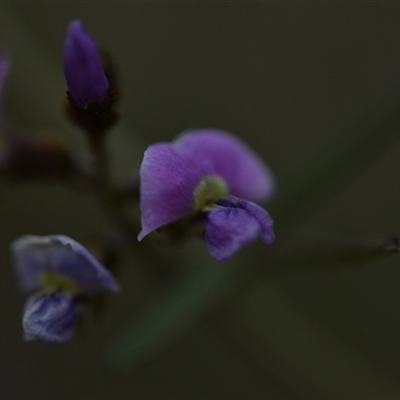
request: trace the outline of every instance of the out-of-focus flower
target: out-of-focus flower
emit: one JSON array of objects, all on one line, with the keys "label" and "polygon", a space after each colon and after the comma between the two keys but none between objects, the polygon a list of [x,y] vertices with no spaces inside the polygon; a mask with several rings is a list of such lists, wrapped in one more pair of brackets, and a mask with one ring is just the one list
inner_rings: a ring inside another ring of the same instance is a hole
[{"label": "out-of-focus flower", "polygon": [[156,229],[188,217],[193,220],[205,218],[205,239],[211,255],[218,261],[226,260],[242,247],[253,242],[260,236],[268,246],[274,242],[273,222],[268,213],[252,201],[266,201],[275,193],[275,180],[269,168],[252,150],[236,137],[226,132],[215,130],[195,130],[186,132],[171,143],[158,143],[151,146],[145,152],[140,172],[141,181],[140,196],[140,206],[142,214],[142,230],[138,237],[139,241]]},{"label": "out-of-focus flower", "polygon": [[10,62],[6,52],[0,50],[0,175],[4,178],[8,179],[43,178],[65,178],[72,177],[74,173],[79,173],[77,166],[61,138],[53,133],[41,133],[4,126],[2,100],[5,81],[10,69]]},{"label": "out-of-focus flower", "polygon": [[66,179],[78,176],[81,172],[72,157],[62,138],[55,133],[35,132],[15,128],[5,127],[2,132],[0,154],[0,174],[7,179],[53,179]]},{"label": "out-of-focus flower", "polygon": [[0,51],[0,94],[2,91],[5,80],[6,77],[8,73],[10,62],[8,58]]},{"label": "out-of-focus flower", "polygon": [[10,65],[10,62],[8,58],[0,48],[0,169],[4,162],[4,132],[3,101],[3,93],[6,77],[7,77]]},{"label": "out-of-focus flower", "polygon": [[7,76],[10,68],[10,60],[7,56],[5,52],[0,50],[0,131],[2,130],[3,124],[3,103],[2,105],[3,92],[6,79]]},{"label": "out-of-focus flower", "polygon": [[104,291],[119,292],[119,285],[111,274],[85,247],[68,237],[61,235],[57,235],[41,237],[30,235],[26,235],[14,241],[11,245],[15,268],[20,287],[25,291],[34,293],[28,300],[25,306],[23,318],[23,328],[27,340],[38,339],[50,343],[63,343],[71,339],[78,317],[78,307],[82,297]]}]

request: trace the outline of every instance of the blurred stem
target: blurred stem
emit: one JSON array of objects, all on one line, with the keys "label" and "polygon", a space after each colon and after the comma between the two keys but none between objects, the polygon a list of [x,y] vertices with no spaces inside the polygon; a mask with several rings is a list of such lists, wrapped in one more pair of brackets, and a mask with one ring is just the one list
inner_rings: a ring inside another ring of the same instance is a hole
[{"label": "blurred stem", "polygon": [[[381,260],[400,252],[398,243],[397,245],[398,238],[393,238],[383,242],[368,243],[361,240],[356,241],[340,237],[336,237],[318,234],[309,235],[309,232],[304,232],[301,243],[298,243],[298,247],[289,249],[283,245],[272,257],[272,264],[276,264],[280,266],[272,269],[268,268],[269,276],[285,274],[289,272],[299,272],[309,270],[320,270],[344,268],[352,268],[364,266],[365,264]],[[258,273],[265,273],[267,269],[265,265],[258,265]]]},{"label": "blurred stem", "polygon": [[121,224],[129,224],[129,218],[124,211],[118,194],[114,189],[111,182],[109,168],[107,147],[106,144],[106,134],[87,133],[87,137],[90,150],[95,160],[96,169],[97,189],[100,199],[107,213],[114,223]]},{"label": "blurred stem", "polygon": [[342,150],[343,143],[339,143],[340,148],[336,152],[335,158],[329,162],[319,171],[310,178],[297,192],[292,194],[287,200],[279,202],[273,213],[275,221],[281,224],[290,224],[299,223],[314,213],[337,193],[344,189],[356,175],[360,173],[380,157],[398,141],[400,124],[400,111],[397,101],[394,105],[388,105],[387,99],[378,99],[382,101],[376,106],[379,110],[374,113],[379,115],[373,120],[365,110],[366,117],[349,125],[347,131],[359,131],[362,137]]},{"label": "blurred stem", "polygon": [[108,157],[106,147],[105,138],[104,134],[97,134],[89,133],[87,136],[90,149],[95,159],[98,178],[103,189],[110,190],[110,183],[108,167]]}]

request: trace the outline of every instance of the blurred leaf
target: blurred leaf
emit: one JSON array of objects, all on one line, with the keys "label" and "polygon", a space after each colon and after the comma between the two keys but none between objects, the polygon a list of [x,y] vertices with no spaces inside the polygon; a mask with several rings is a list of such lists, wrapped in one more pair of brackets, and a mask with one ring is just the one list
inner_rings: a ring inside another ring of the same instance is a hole
[{"label": "blurred leaf", "polygon": [[276,222],[284,224],[297,224],[315,212],[336,194],[342,190],[359,174],[375,162],[400,140],[400,81],[396,81],[382,94],[378,96],[369,104],[362,107],[357,116],[352,116],[344,125],[342,130],[346,134],[339,136],[344,138],[351,137],[345,142],[329,143],[326,149],[321,149],[325,165],[314,168],[309,174],[309,178],[300,189],[282,201],[277,201],[273,208],[273,215]]},{"label": "blurred leaf", "polygon": [[[248,285],[249,279],[254,280],[261,270],[253,265],[249,267],[245,262],[241,263],[238,256],[234,265],[225,264],[221,267],[214,264],[199,268],[195,274],[191,272],[175,286],[171,287],[159,294],[153,305],[147,308],[123,334],[116,340],[116,344],[109,350],[108,359],[113,368],[135,367],[155,357],[173,342],[176,338],[195,324],[215,301],[217,295],[221,292],[221,288],[230,284],[236,287]],[[280,224],[288,224],[305,217],[316,210],[316,204],[321,204],[321,197],[325,198],[345,185],[358,172],[369,165],[400,137],[400,85],[396,85],[395,90],[372,106],[372,111],[364,112],[358,120],[349,124],[346,129],[366,132],[346,148],[340,146],[326,166],[314,174],[304,186],[287,201],[276,206],[274,215]],[[322,265],[346,265],[351,262],[367,259],[373,260],[389,254],[380,246],[344,246],[342,241],[338,246],[334,245],[324,249],[313,246],[309,252],[303,250],[300,256],[295,252],[285,259],[281,259],[281,267],[285,262],[288,266],[295,261],[298,270],[299,264],[306,268]],[[246,272],[240,267],[246,265]]]},{"label": "blurred leaf", "polygon": [[230,271],[220,266],[212,263],[189,273],[180,281],[176,285],[168,287],[168,289],[159,292],[153,304],[146,307],[131,326],[115,341],[115,345],[110,348],[107,354],[108,364],[112,367],[126,367],[133,368],[154,358],[184,332],[192,327],[215,300]]},{"label": "blurred leaf", "polygon": [[[227,295],[226,289],[239,283],[249,283],[249,272],[240,267],[243,263],[222,266],[211,262],[207,266],[196,268],[175,285],[158,294],[153,304],[146,307],[131,326],[115,341],[115,345],[110,348],[107,357],[109,365],[114,368],[135,368],[155,358],[185,332],[195,325],[209,308],[213,304],[221,297]],[[310,235],[304,235],[307,246],[301,244],[289,254],[285,251],[271,258],[274,262],[279,259],[280,268],[286,271],[291,267],[297,271],[306,269],[356,266],[364,265],[368,262],[376,261],[386,256],[400,253],[398,238],[384,244],[371,243],[365,244],[353,243],[326,236],[314,236],[314,241],[310,241]]]}]

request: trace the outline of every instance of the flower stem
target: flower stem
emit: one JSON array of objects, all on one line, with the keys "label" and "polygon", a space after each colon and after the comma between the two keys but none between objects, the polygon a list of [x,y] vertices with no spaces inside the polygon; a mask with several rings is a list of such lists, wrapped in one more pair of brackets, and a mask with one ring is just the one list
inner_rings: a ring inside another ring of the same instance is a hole
[{"label": "flower stem", "polygon": [[121,199],[119,199],[118,193],[115,191],[111,182],[108,159],[108,155],[106,146],[105,135],[101,134],[94,135],[96,134],[89,133],[87,136],[90,150],[94,158],[96,170],[95,175],[96,182],[95,183],[96,190],[106,212],[109,216],[113,223],[118,223],[129,224],[129,219],[121,205]]}]

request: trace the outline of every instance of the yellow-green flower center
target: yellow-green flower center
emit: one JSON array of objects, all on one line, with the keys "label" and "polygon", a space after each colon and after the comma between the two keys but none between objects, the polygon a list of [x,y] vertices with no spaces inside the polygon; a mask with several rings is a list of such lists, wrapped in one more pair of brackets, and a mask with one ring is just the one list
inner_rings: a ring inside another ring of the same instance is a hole
[{"label": "yellow-green flower center", "polygon": [[43,286],[47,289],[54,290],[62,290],[74,294],[79,293],[80,289],[71,279],[63,275],[59,274],[45,272],[41,276],[41,282]]},{"label": "yellow-green flower center", "polygon": [[194,211],[197,212],[202,210],[213,205],[217,201],[227,196],[229,193],[228,185],[221,177],[217,176],[206,176],[199,184],[194,191],[194,201],[195,199]]}]

